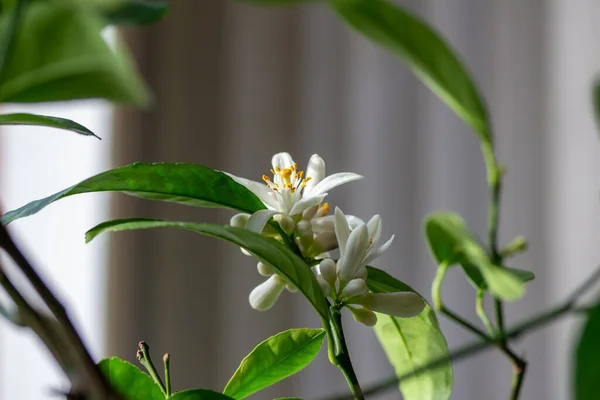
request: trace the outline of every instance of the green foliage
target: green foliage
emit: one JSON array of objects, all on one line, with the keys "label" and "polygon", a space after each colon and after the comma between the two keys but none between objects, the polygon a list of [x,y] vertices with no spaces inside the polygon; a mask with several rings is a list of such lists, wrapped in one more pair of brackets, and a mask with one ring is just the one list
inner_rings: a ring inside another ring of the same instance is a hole
[{"label": "green foliage", "polygon": [[[483,277],[478,268],[469,263],[465,261],[461,261],[461,265],[469,281],[473,287],[488,291],[488,287],[486,282]],[[535,275],[530,271],[515,268],[504,266],[503,268],[506,270],[518,279],[519,279],[523,282],[527,282],[535,279]]]},{"label": "green foliage", "polygon": [[299,4],[304,3],[315,2],[318,0],[236,0],[237,2],[244,3],[263,5],[279,6]]},{"label": "green foliage", "polygon": [[298,372],[310,364],[317,355],[320,349],[325,336],[325,329],[291,329],[280,333],[265,340],[255,347],[250,354],[243,359],[239,367],[225,387],[224,393],[236,399],[241,399],[246,397],[278,382]]},{"label": "green foliage", "polygon": [[597,124],[600,126],[600,78],[595,81],[595,82],[593,86],[592,93],[592,102],[594,109]]},{"label": "green foliage", "polygon": [[31,202],[16,210],[6,213],[1,220],[3,224],[7,224],[16,219],[34,214],[55,201],[70,196],[83,193],[116,191],[147,199],[174,202],[197,207],[226,207],[245,212],[251,213],[265,208],[264,204],[250,191],[223,173],[197,164],[159,163],[155,164],[137,163],[130,165],[110,170],[94,176],[76,185],[42,199]]},{"label": "green foliage", "polygon": [[391,51],[405,61],[411,70],[461,118],[476,132],[481,141],[490,142],[489,124],[486,109],[476,87],[459,58],[444,41],[441,36],[425,23],[396,5],[383,0],[330,0],[331,5],[341,18],[363,35],[378,44]]},{"label": "green foliage", "polygon": [[[382,314],[378,314],[378,322],[374,328],[380,342],[398,377],[405,375],[435,360],[445,357],[449,354],[447,344],[443,334],[440,329],[435,313],[428,304],[421,314],[412,318],[397,318]],[[444,400],[450,397],[453,384],[453,376],[451,363],[441,366],[400,382],[400,390],[406,400]],[[373,293],[415,292],[412,288],[383,271],[369,266],[367,284]]]},{"label": "green foliage", "polygon": [[126,400],[164,400],[164,396],[158,385],[153,381],[151,377],[132,364],[116,357],[102,360],[98,365],[101,371],[115,390],[119,394]]},{"label": "green foliage", "polygon": [[57,117],[23,113],[17,113],[13,114],[8,114],[0,115],[0,125],[28,125],[41,126],[67,130],[75,132],[84,135],[93,136],[99,138],[97,135],[85,127],[71,120]]},{"label": "green foliage", "polygon": [[[33,102],[66,100],[88,98],[103,98],[114,101],[142,104],[148,103],[148,95],[144,86],[131,64],[127,54],[120,47],[112,52],[100,35],[104,22],[95,9],[74,1],[32,1],[23,11],[0,75],[0,102]],[[9,37],[16,10],[0,14],[0,37]]]},{"label": "green foliage", "polygon": [[118,3],[105,12],[105,17],[110,25],[145,25],[157,22],[163,18],[168,13],[168,2],[162,1],[138,0],[125,0]]},{"label": "green foliage", "polygon": [[597,400],[600,389],[600,302],[592,310],[585,324],[579,341],[576,346],[575,352],[574,373],[574,388],[576,400]]},{"label": "green foliage", "polygon": [[243,229],[234,228],[230,226],[204,223],[178,222],[146,219],[126,219],[109,221],[98,225],[86,233],[86,238],[88,242],[101,233],[129,230],[157,228],[163,227],[184,229],[225,240],[247,250],[281,276],[296,286],[301,293],[307,298],[324,321],[328,321],[330,317],[327,303],[319,285],[314,275],[307,264],[289,248],[274,239],[264,237],[259,234]]},{"label": "green foliage", "polygon": [[173,394],[168,400],[232,400],[232,398],[221,393],[216,392],[211,390],[201,389],[195,389],[191,390],[187,390],[178,392]]},{"label": "green foliage", "polygon": [[[477,282],[482,280],[486,282],[487,289],[496,297],[503,300],[517,300],[525,294],[525,286],[520,273],[503,267],[492,264],[486,252],[477,241],[462,218],[458,214],[452,213],[439,212],[430,214],[425,219],[425,230],[431,251],[438,265],[444,264],[449,266],[460,263],[471,280],[478,286]],[[478,275],[472,270],[477,270]]]}]

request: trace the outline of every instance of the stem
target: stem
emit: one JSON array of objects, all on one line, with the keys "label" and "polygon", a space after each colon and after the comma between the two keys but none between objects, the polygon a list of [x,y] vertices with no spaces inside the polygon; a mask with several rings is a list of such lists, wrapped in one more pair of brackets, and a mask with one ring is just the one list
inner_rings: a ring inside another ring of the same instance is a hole
[{"label": "stem", "polygon": [[330,312],[332,319],[331,324],[333,328],[333,333],[335,337],[335,344],[336,350],[334,356],[334,363],[342,372],[351,390],[354,400],[364,400],[364,395],[352,365],[345,339],[341,319],[341,312],[338,307],[334,305],[330,308]]},{"label": "stem", "polygon": [[149,353],[149,346],[143,341],[141,341],[138,346],[140,351],[138,351],[138,358],[140,362],[146,369],[155,382],[160,388],[165,397],[167,396],[167,392],[165,386],[162,381],[152,361],[151,357]]},{"label": "stem", "polygon": [[166,397],[168,398],[170,397],[172,392],[171,389],[170,365],[170,354],[166,353],[163,358],[164,368],[165,377],[166,391]]},{"label": "stem", "polygon": [[527,364],[524,360],[523,362],[513,368],[513,379],[511,389],[511,393],[509,399],[512,400],[518,400],[521,388],[524,381],[525,372],[526,370]]},{"label": "stem", "polygon": [[484,306],[485,291],[478,288],[476,298],[476,312],[478,316],[484,325],[489,334],[493,337],[497,335],[494,328],[486,314]]},{"label": "stem", "polygon": [[441,289],[444,278],[448,269],[448,264],[441,264],[438,268],[437,273],[432,285],[432,298],[434,306],[437,310],[465,328],[486,341],[491,341],[492,339],[487,334],[447,308],[443,303],[441,296]]}]

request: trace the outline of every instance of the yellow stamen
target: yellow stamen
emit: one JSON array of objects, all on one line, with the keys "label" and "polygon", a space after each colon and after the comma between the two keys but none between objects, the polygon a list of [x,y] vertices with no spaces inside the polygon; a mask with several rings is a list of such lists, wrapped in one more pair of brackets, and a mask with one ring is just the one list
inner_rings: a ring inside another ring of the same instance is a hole
[{"label": "yellow stamen", "polygon": [[321,205],[318,206],[318,209],[323,210],[323,214],[322,215],[324,216],[328,214],[330,209],[329,204],[326,202]]},{"label": "yellow stamen", "polygon": [[285,182],[288,183],[290,182],[290,178],[292,174],[293,170],[289,168],[284,168],[280,173],[280,175]]},{"label": "yellow stamen", "polygon": [[269,177],[265,175],[262,175],[263,182],[264,181],[268,183],[271,181]]}]

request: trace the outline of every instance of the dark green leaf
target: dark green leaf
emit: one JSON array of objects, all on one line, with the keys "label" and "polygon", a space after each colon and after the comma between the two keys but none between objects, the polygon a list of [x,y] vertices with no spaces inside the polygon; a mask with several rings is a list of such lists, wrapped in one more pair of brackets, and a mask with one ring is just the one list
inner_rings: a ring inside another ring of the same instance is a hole
[{"label": "dark green leaf", "polygon": [[98,364],[100,369],[111,385],[125,400],[164,400],[164,396],[158,385],[153,381],[151,377],[132,364],[116,357],[105,359]]},{"label": "dark green leaf", "polygon": [[444,41],[441,36],[425,23],[396,5],[383,0],[331,0],[330,3],[339,16],[359,32],[376,43],[391,51],[405,61],[411,70],[461,118],[474,130],[482,141],[489,142],[490,138],[487,113],[480,95],[476,87],[459,58]]},{"label": "dark green leaf", "polygon": [[[104,23],[97,11],[92,7],[72,1],[36,1],[30,3],[25,10],[16,32],[14,50],[0,74],[0,102],[30,102],[53,101],[87,98],[104,98],[109,100],[145,104],[148,100],[148,95],[144,86],[131,64],[127,54],[118,45],[116,51],[111,51],[101,36]],[[0,15],[0,38],[8,33],[15,10]]]},{"label": "dark green leaf", "polygon": [[592,99],[592,101],[596,118],[596,122],[599,128],[600,128],[600,78],[595,81],[593,88]]},{"label": "dark green leaf", "polygon": [[[430,249],[438,265],[444,264],[449,265],[460,263],[470,279],[478,286],[477,280],[483,278],[489,290],[494,296],[503,300],[517,300],[525,294],[525,287],[523,279],[509,269],[494,265],[490,261],[486,252],[477,241],[462,218],[458,214],[439,212],[430,214],[425,219],[425,229]],[[480,278],[468,267],[472,266],[478,270]]]},{"label": "dark green leaf", "polygon": [[580,339],[577,343],[575,353],[574,384],[575,400],[597,400],[600,392],[600,306],[598,303],[590,313],[588,318],[584,326]]},{"label": "dark green leaf", "polygon": [[155,164],[137,163],[104,172],[88,179],[74,186],[45,198],[34,201],[16,210],[6,213],[2,218],[2,223],[7,224],[16,219],[34,214],[55,201],[68,196],[84,193],[112,191],[116,191],[147,199],[166,201],[201,207],[226,207],[249,213],[265,208],[264,204],[251,192],[225,174],[197,164],[183,164],[159,163]]},{"label": "dark green leaf", "polygon": [[[412,318],[397,318],[382,314],[378,314],[378,321],[374,329],[381,344],[398,377],[405,375],[425,365],[434,360],[440,359],[449,355],[447,344],[443,334],[439,327],[435,313],[428,303],[422,313]],[[453,384],[452,364],[448,364],[404,380],[400,384],[400,390],[406,400],[444,400],[450,397]],[[412,288],[383,271],[372,267],[368,267],[367,285],[373,293],[415,292]]]},{"label": "dark green leaf", "polygon": [[0,125],[28,125],[49,127],[54,128],[68,130],[84,135],[93,136],[100,138],[87,128],[71,120],[57,117],[23,113],[16,113],[14,114],[8,114],[0,115]]},{"label": "dark green leaf", "polygon": [[155,23],[163,18],[167,14],[168,8],[168,2],[162,1],[140,0],[125,0],[120,2],[114,7],[109,10],[105,15],[110,25],[143,25]]},{"label": "dark green leaf", "polygon": [[[487,290],[487,285],[480,271],[474,266],[463,260],[461,262],[461,266],[466,274],[469,281],[473,287],[482,289]],[[513,268],[504,266],[504,269],[516,278],[523,282],[527,282],[535,279],[535,275],[530,271]]]},{"label": "dark green leaf", "polygon": [[221,393],[209,390],[201,389],[195,389],[191,390],[187,390],[178,392],[169,397],[169,400],[233,400],[232,398]]},{"label": "dark green leaf", "polygon": [[114,232],[128,230],[145,229],[165,227],[185,229],[221,239],[227,241],[245,249],[280,275],[296,286],[301,293],[305,296],[325,321],[329,320],[328,306],[321,289],[309,266],[286,246],[274,239],[264,237],[259,234],[247,230],[235,228],[230,226],[204,223],[178,222],[143,219],[128,219],[108,221],[98,225],[86,233],[86,238],[88,242],[103,232]]},{"label": "dark green leaf", "polygon": [[278,382],[298,372],[310,364],[317,355],[319,351],[325,336],[325,329],[291,329],[280,333],[265,340],[255,347],[250,354],[246,356],[224,389],[224,393],[236,399],[241,399],[246,397]]}]

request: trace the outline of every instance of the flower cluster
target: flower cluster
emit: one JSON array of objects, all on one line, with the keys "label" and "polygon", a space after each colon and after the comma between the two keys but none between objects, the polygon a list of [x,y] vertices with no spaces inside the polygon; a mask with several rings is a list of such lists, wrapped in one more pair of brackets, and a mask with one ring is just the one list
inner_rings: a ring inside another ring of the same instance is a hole
[{"label": "flower cluster", "polygon": [[[366,223],[357,217],[346,215],[336,206],[334,215],[329,215],[329,204],[323,202],[328,191],[340,185],[362,178],[359,174],[346,172],[325,176],[325,161],[315,153],[310,159],[305,173],[297,165],[288,153],[278,153],[272,157],[272,178],[263,174],[263,183],[231,175],[234,180],[251,190],[269,209],[261,215],[265,216],[255,229],[264,235],[276,237],[279,233],[265,221],[272,216],[283,232],[291,237],[304,257],[319,262],[317,279],[325,295],[333,300],[338,306],[349,308],[356,320],[367,325],[374,325],[377,318],[374,311],[400,317],[409,317],[419,314],[424,306],[424,301],[417,294],[405,292],[380,294],[369,293],[366,282],[367,274],[367,265],[389,248],[393,240],[393,236],[378,249],[372,250],[382,234],[381,219],[377,214]],[[291,283],[259,261],[257,267],[259,274],[269,278],[250,292],[249,300],[252,307],[258,310],[266,310],[271,308],[285,288],[291,291],[297,290]],[[230,221],[231,225],[240,228],[248,228],[252,217],[248,214],[237,214]],[[330,258],[329,252],[339,248],[341,256],[337,262]]]}]

